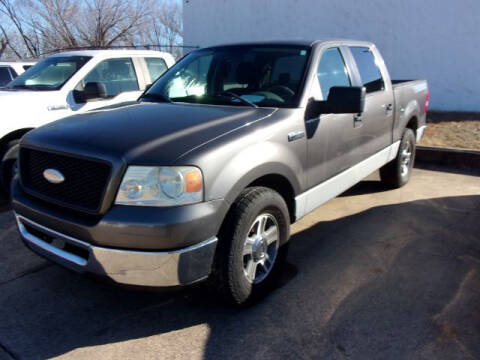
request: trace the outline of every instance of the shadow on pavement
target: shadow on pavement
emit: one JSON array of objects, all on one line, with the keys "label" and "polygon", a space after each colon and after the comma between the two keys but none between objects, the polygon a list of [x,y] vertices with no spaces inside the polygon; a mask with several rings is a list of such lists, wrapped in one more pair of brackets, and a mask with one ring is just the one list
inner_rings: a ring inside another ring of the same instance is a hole
[{"label": "shadow on pavement", "polygon": [[3,213],[11,210],[10,204],[8,199],[5,199],[1,194],[0,196],[0,213]]},{"label": "shadow on pavement", "polygon": [[[152,293],[128,291],[95,282],[53,266],[3,285],[0,295],[0,341],[13,355],[23,358],[51,358],[81,348],[88,354],[100,354],[86,347],[123,342],[127,340],[154,337],[149,346],[162,358],[178,356],[188,358],[193,349],[204,348],[203,359],[294,359],[298,358],[359,359],[480,357],[480,256],[479,223],[480,195],[431,199],[378,207],[337,220],[322,222],[293,236],[285,284],[254,306],[241,310],[226,307],[202,287],[169,293]],[[134,356],[142,358],[142,346],[129,343],[129,351],[138,346]]]},{"label": "shadow on pavement", "polygon": [[370,194],[375,193],[379,193],[387,191],[391,191],[391,188],[387,187],[377,180],[364,180],[342,193],[339,197],[352,196]]}]

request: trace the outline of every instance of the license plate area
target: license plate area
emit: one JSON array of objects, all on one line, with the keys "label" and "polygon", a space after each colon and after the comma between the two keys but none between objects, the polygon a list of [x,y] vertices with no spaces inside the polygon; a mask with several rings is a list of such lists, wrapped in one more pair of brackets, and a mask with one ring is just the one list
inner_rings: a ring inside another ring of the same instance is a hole
[{"label": "license plate area", "polygon": [[27,224],[24,223],[25,228],[33,235],[45,242],[59,249],[82,258],[83,259],[88,261],[89,251],[81,247],[71,243],[62,238],[52,236]]}]

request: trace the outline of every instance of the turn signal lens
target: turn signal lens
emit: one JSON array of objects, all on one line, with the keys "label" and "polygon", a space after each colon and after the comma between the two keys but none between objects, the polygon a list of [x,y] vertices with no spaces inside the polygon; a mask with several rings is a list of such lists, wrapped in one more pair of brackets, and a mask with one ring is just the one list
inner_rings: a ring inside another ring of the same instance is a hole
[{"label": "turn signal lens", "polygon": [[202,175],[199,169],[195,169],[195,170],[187,172],[185,175],[186,187],[186,192],[191,193],[196,193],[202,191],[203,186],[202,181]]}]

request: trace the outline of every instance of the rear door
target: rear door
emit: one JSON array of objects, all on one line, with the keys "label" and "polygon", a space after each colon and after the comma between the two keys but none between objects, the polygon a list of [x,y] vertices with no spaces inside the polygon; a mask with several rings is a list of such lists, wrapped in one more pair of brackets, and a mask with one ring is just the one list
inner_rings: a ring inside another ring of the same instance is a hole
[{"label": "rear door", "polygon": [[168,70],[168,66],[163,58],[155,57],[146,57],[142,60],[144,60],[144,64],[145,80],[147,85],[151,85],[162,75]]},{"label": "rear door", "polygon": [[[309,116],[307,107],[306,116],[306,126],[308,143],[308,184],[310,188],[328,179],[353,165],[356,159],[357,138],[361,130],[354,127],[354,114],[325,114],[318,116]],[[336,86],[353,86],[352,71],[345,60],[345,54],[348,49],[341,47],[330,47],[322,51],[314,64],[317,70],[310,93],[309,100],[326,100],[331,87]]]},{"label": "rear door", "polygon": [[357,162],[365,159],[388,146],[391,145],[394,114],[394,101],[390,78],[380,55],[375,47],[355,46],[350,46],[349,48],[352,58],[352,67],[356,69],[356,81],[358,86],[365,86],[367,91],[364,113],[356,117],[356,126],[361,127],[362,131],[358,132]]}]

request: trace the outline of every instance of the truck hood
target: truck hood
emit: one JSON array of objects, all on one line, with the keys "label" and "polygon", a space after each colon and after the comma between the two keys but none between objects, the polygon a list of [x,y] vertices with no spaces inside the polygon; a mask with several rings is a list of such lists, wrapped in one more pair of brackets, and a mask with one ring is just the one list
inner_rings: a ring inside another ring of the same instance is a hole
[{"label": "truck hood", "polygon": [[275,109],[245,107],[241,106],[214,106],[206,105],[133,102],[73,116],[43,126],[28,133],[23,139],[22,145],[51,149],[58,151],[107,159],[121,159],[129,164],[148,165],[170,165],[183,154],[190,150],[236,129],[271,115]]}]

